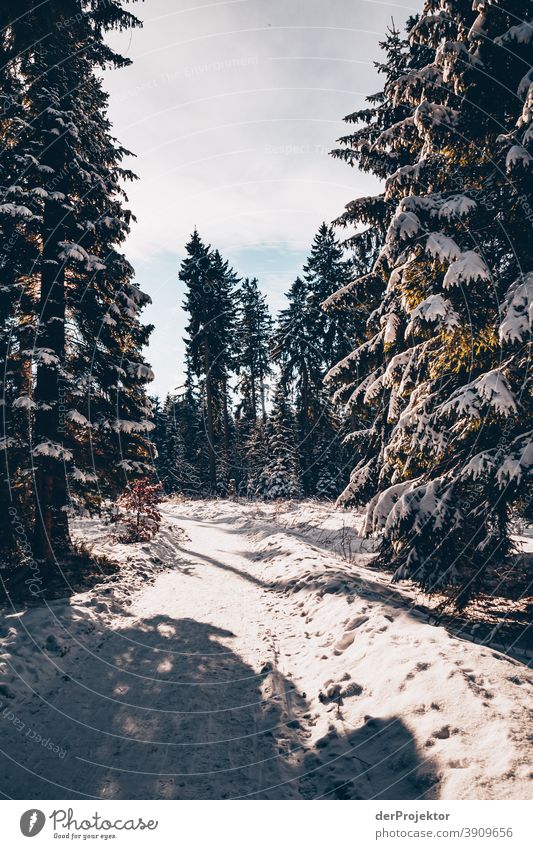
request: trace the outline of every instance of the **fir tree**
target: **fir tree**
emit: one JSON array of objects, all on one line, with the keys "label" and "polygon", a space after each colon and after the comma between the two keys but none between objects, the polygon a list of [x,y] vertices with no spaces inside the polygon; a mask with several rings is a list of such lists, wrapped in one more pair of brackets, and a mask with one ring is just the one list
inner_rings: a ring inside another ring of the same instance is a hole
[{"label": "fir tree", "polygon": [[272,332],[272,322],[265,296],[260,293],[257,278],[247,278],[241,283],[240,294],[240,306],[237,330],[237,350],[236,371],[240,378],[238,388],[241,399],[240,412],[245,421],[255,424],[260,413],[264,420],[266,418],[265,383],[271,371],[269,351]]},{"label": "fir tree", "polygon": [[174,407],[174,399],[170,394],[166,396],[165,402],[161,404],[159,398],[152,398],[152,405],[154,428],[152,435],[152,441],[156,452],[154,460],[157,474],[165,492],[169,494],[175,491],[174,471],[177,460],[178,446],[177,441],[177,430],[173,413]]},{"label": "fir tree", "polygon": [[237,377],[235,388],[236,402],[233,427],[234,431],[232,449],[232,474],[239,492],[252,492],[257,481],[256,475],[257,453],[254,446],[256,438],[261,431],[260,422],[265,423],[267,416],[266,399],[268,378],[272,371],[270,360],[270,346],[272,331],[272,322],[265,296],[260,293],[257,280],[247,278],[242,281],[239,293],[239,307],[237,316],[235,369]]},{"label": "fir tree", "polygon": [[312,445],[308,435],[312,429],[315,411],[316,389],[322,380],[322,353],[313,334],[313,313],[309,303],[309,285],[298,276],[287,294],[288,307],[280,312],[274,338],[273,359],[279,363],[282,385],[287,393],[294,391],[296,401],[297,430],[301,465],[303,470],[305,492],[309,494],[311,487],[309,471],[312,461]]},{"label": "fir tree", "polygon": [[178,398],[179,412],[177,418],[180,422],[184,448],[184,471],[183,490],[184,494],[197,496],[208,491],[209,476],[208,465],[208,455],[202,419],[201,402],[195,389],[189,368],[187,368],[185,384],[182,395]]},{"label": "fir tree", "polygon": [[196,496],[207,490],[207,482],[199,444],[199,420],[197,406],[186,392],[180,396],[167,395],[163,406],[157,398],[153,400],[155,429],[152,436],[157,452],[155,463],[158,476],[167,494],[179,493],[188,497]]},{"label": "fir tree", "polygon": [[346,484],[347,472],[350,468],[351,454],[343,445],[346,429],[337,409],[333,406],[326,392],[322,390],[317,396],[316,409],[316,419],[309,437],[311,445],[311,463],[308,472],[312,480],[312,487],[311,494],[320,499],[336,499]]},{"label": "fir tree", "polygon": [[205,401],[209,466],[209,484],[213,491],[216,487],[215,410],[214,400],[213,375],[211,368],[212,357],[209,339],[206,330],[210,321],[210,309],[208,285],[210,264],[209,247],[204,244],[196,229],[186,247],[188,256],[182,262],[179,276],[180,280],[186,284],[187,288],[183,306],[190,316],[187,328],[187,361],[191,373],[202,380],[202,388],[205,395]]},{"label": "fir tree", "polygon": [[217,492],[219,485],[223,487],[228,475],[230,438],[229,383],[230,374],[235,365],[236,337],[235,331],[237,306],[236,287],[239,281],[233,271],[217,251],[212,251],[202,241],[195,230],[186,248],[187,256],[182,263],[179,278],[187,286],[184,307],[189,314],[186,339],[188,364],[191,372],[200,382],[204,403],[209,462],[209,484],[212,492]]},{"label": "fir tree", "polygon": [[261,481],[264,470],[266,469],[269,458],[268,443],[267,438],[268,428],[267,419],[259,418],[251,430],[243,444],[244,444],[243,461],[242,465],[244,472],[245,484],[244,491],[246,495],[252,498],[261,495]]},{"label": "fir tree", "polygon": [[240,293],[238,287],[240,280],[227,261],[223,259],[219,251],[215,250],[211,255],[210,279],[211,283],[213,316],[209,328],[210,345],[214,356],[211,368],[215,390],[215,401],[218,411],[221,436],[220,440],[222,449],[219,454],[218,488],[219,494],[225,494],[229,480],[232,476],[231,446],[233,427],[230,410],[229,383],[231,374],[237,367],[236,357],[238,349],[237,332],[237,318]]},{"label": "fir tree", "polygon": [[0,549],[11,550],[17,544],[12,525],[31,521],[32,515],[27,508],[30,485],[28,456],[34,405],[31,395],[32,372],[30,355],[37,289],[33,268],[37,254],[35,246],[39,206],[35,196],[20,184],[20,170],[28,145],[28,130],[23,107],[23,82],[13,66],[13,47],[8,35],[10,16],[14,11],[11,4],[5,4],[0,12],[0,62],[3,69],[2,91],[0,96],[0,237],[2,246],[0,252],[0,366],[2,377],[1,422],[0,442],[1,452],[0,481]]},{"label": "fir tree", "polygon": [[286,390],[283,384],[279,384],[274,397],[272,413],[266,428],[266,437],[267,455],[265,465],[260,473],[255,494],[268,500],[281,499],[290,499],[302,497],[301,474],[298,453],[296,430],[294,415],[286,397]]},{"label": "fir tree", "polygon": [[[491,567],[510,552],[510,518],[523,508],[531,467],[531,393],[527,364],[527,309],[531,304],[531,257],[523,199],[530,189],[531,141],[530,122],[531,74],[523,75],[532,26],[515,22],[524,20],[527,4],[517,1],[502,7],[474,3],[475,11],[453,0],[442,14],[434,2],[426,2],[421,18],[412,27],[411,38],[416,55],[429,51],[431,57],[424,67],[415,66],[386,83],[385,96],[408,113],[400,122],[384,130],[373,142],[373,152],[387,162],[389,151],[409,150],[416,155],[387,175],[384,202],[393,206],[383,247],[371,272],[384,295],[369,323],[370,338],[333,371],[332,378],[345,380],[352,398],[361,397],[374,410],[380,426],[373,429],[371,458],[374,495],[367,513],[367,529],[383,532],[382,559],[396,566],[396,578],[411,577],[427,590],[448,590],[460,608],[482,587]],[[358,465],[347,494],[354,500],[368,494],[368,466]],[[373,204],[365,199],[354,204],[359,219]],[[352,382],[345,376],[361,370]]]},{"label": "fir tree", "polygon": [[[17,185],[34,202],[24,233],[37,250],[29,278],[23,278],[27,303],[34,296],[31,383],[32,422],[31,455],[35,481],[34,554],[49,560],[69,546],[67,507],[74,503],[97,509],[101,496],[118,492],[130,473],[147,473],[149,452],[146,435],[150,427],[145,385],[153,377],[140,352],[151,330],[140,325],[138,315],[148,299],[132,281],[133,270],[118,249],[128,232],[131,215],[124,207],[122,181],[132,175],[120,165],[127,152],[113,140],[106,115],[107,99],[99,75],[102,67],[118,67],[129,63],[103,42],[107,30],[138,26],[138,21],[113,0],[96,0],[90,6],[80,0],[43,4],[19,3],[8,27],[11,72],[22,82],[24,129]],[[28,393],[15,397],[13,406],[23,404]]]},{"label": "fir tree", "polygon": [[353,278],[353,262],[344,258],[345,252],[338,239],[332,226],[323,223],[315,236],[308,259],[303,269],[303,275],[307,288],[307,306],[309,314],[310,332],[315,345],[322,356],[321,377],[341,358],[349,352],[353,343],[353,317],[349,312],[331,309],[327,312],[322,309],[322,305],[332,294],[348,285]]},{"label": "fir tree", "polygon": [[[351,312],[341,307],[333,307],[326,313],[321,306],[339,287],[343,289],[350,284],[353,274],[352,262],[344,259],[344,252],[336,237],[332,227],[322,224],[313,242],[309,257],[305,265],[303,278],[297,278],[288,294],[289,306],[280,313],[275,335],[273,356],[279,362],[283,384],[295,392],[301,465],[303,470],[303,485],[306,494],[315,495],[319,478],[335,480],[340,484],[339,471],[343,464],[341,442],[332,431],[331,425],[337,419],[328,411],[323,389],[323,380],[326,372],[339,358],[347,353],[353,341],[355,323]],[[325,450],[326,440],[330,446]]]},{"label": "fir tree", "polygon": [[[386,291],[386,281],[376,265],[394,209],[383,192],[375,196],[362,197],[350,202],[336,223],[344,227],[356,227],[359,231],[347,240],[354,252],[354,264],[358,272],[350,282],[323,302],[325,311],[344,309],[352,313],[355,349],[346,354],[326,375],[326,384],[335,389],[332,399],[333,404],[343,403],[349,415],[349,431],[345,438],[346,449],[354,453],[355,462],[350,483],[341,496],[342,503],[364,505],[374,495],[384,460],[383,454],[389,430],[389,404],[395,405],[396,401],[385,388],[381,394],[373,394],[373,383],[381,372],[388,356],[396,319],[392,308],[389,324],[382,325],[381,308],[385,300],[395,305],[395,297]],[[410,46],[393,24],[380,46],[385,54],[385,61],[375,63],[378,72],[385,77],[383,90],[367,98],[368,107],[348,115],[344,121],[358,128],[339,140],[341,147],[332,151],[333,156],[383,179],[415,162],[421,143],[411,126],[409,105],[396,100],[392,87],[401,76],[414,77],[415,69],[423,67],[429,55],[427,49]],[[405,125],[406,144],[399,131]],[[424,73],[431,79],[432,73],[426,69]]]}]

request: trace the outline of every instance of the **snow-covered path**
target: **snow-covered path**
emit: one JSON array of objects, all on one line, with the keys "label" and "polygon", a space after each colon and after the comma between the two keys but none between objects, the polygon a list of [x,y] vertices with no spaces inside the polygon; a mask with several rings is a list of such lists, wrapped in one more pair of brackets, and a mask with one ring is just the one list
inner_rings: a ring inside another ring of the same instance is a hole
[{"label": "snow-covered path", "polygon": [[[369,556],[356,533],[357,519],[321,506],[276,507],[205,502],[165,505],[165,529],[151,546],[117,546],[98,523],[80,523],[80,535],[97,540],[94,547],[125,562],[122,576],[69,599],[3,616],[2,650],[0,791],[15,798],[511,798],[527,798],[529,772],[526,739],[532,675],[524,664],[426,623],[410,606],[410,599],[364,566]],[[356,567],[331,551],[341,541],[355,553]]]}]

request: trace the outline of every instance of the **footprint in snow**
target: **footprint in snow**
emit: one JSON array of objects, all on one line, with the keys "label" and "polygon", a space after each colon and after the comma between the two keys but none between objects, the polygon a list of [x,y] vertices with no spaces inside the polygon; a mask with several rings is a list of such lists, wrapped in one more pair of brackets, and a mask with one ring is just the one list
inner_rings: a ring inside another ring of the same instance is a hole
[{"label": "footprint in snow", "polygon": [[445,725],[440,729],[434,732],[433,732],[432,736],[437,739],[448,739],[450,736],[450,729],[449,725]]},{"label": "footprint in snow", "polygon": [[359,627],[369,621],[369,616],[362,615],[347,621],[346,626],[346,631],[351,631]]},{"label": "footprint in snow", "polygon": [[426,671],[430,668],[430,664],[423,662],[419,662],[412,671],[407,674],[406,680],[410,680],[414,678],[419,672]]},{"label": "footprint in snow", "polygon": [[16,697],[14,692],[5,684],[0,684],[0,697],[8,699],[15,699]]},{"label": "footprint in snow", "polygon": [[60,644],[55,636],[52,634],[47,637],[45,643],[45,650],[50,654],[56,654],[62,657],[69,652],[69,647]]},{"label": "footprint in snow", "polygon": [[354,642],[355,636],[352,632],[346,632],[337,642],[334,647],[334,652],[337,656],[342,653]]}]

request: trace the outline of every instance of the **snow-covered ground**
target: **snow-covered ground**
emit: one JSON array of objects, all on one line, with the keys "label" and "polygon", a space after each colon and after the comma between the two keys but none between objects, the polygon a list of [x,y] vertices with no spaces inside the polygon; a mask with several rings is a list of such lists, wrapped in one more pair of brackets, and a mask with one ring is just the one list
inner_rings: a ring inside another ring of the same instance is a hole
[{"label": "snow-covered ground", "polygon": [[165,503],[163,528],[152,544],[116,544],[108,527],[94,520],[79,522],[76,535],[123,565],[121,573],[67,599],[2,612],[0,702],[0,791],[14,798],[384,798],[530,798],[531,759],[527,741],[532,675],[525,661],[465,638],[462,630],[431,624],[413,591],[390,585],[388,577],[371,569],[371,545],[356,535],[362,519],[356,515],[311,503],[267,505],[212,502]]}]

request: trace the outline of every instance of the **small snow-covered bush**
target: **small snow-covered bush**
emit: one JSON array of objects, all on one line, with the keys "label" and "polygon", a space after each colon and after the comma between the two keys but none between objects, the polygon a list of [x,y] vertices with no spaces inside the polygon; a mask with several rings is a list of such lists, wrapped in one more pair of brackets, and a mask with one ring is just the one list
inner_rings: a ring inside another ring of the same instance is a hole
[{"label": "small snow-covered bush", "polygon": [[128,485],[125,491],[118,500],[118,506],[125,510],[125,515],[120,519],[124,526],[124,530],[120,536],[121,542],[145,542],[151,540],[159,530],[162,518],[158,506],[161,500],[162,488],[160,484],[150,483],[148,479],[142,478]]}]

